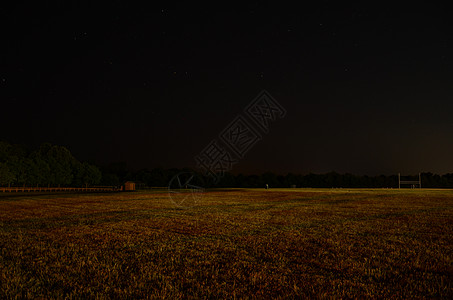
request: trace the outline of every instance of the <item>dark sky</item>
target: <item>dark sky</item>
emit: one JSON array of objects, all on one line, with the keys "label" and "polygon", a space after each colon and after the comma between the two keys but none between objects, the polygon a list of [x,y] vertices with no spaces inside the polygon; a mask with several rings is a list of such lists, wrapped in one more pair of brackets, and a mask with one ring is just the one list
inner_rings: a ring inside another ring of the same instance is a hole
[{"label": "dark sky", "polygon": [[17,3],[0,8],[1,30],[0,63],[0,139],[35,146],[45,141],[67,146],[78,159],[101,163],[124,161],[132,168],[175,167],[194,167],[196,157],[265,88],[287,111],[286,116],[271,123],[269,131],[233,166],[233,171],[250,173],[267,171],[300,173],[337,171],[371,175],[403,173],[408,174],[429,171],[442,174],[453,171],[453,49],[451,11],[441,5],[427,1],[400,7],[383,4],[330,4],[325,0],[316,5],[290,6],[258,2],[248,5],[203,5],[158,3],[151,6],[134,5],[124,1],[112,1],[108,4],[69,4]]}]

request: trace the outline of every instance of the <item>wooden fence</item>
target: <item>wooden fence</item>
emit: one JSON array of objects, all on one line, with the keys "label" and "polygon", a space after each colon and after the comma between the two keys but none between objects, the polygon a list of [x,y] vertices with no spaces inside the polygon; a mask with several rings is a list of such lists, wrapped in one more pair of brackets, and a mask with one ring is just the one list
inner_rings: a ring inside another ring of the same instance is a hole
[{"label": "wooden fence", "polygon": [[115,187],[89,187],[85,188],[63,187],[0,187],[0,192],[4,192],[2,193],[9,192],[110,192],[119,191],[121,190]]}]

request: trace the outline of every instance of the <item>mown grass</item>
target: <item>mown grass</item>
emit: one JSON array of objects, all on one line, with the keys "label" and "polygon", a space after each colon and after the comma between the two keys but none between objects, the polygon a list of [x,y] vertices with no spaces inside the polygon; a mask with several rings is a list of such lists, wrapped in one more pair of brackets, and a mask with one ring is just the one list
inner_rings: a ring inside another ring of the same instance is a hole
[{"label": "mown grass", "polygon": [[[163,193],[138,193],[26,196],[13,198],[3,197],[0,202],[0,298],[208,298],[341,297],[345,298],[360,297],[397,298],[424,297],[453,298],[453,190],[290,190],[243,190],[207,191],[194,207],[180,209]],[[185,197],[183,193],[172,197]]]}]

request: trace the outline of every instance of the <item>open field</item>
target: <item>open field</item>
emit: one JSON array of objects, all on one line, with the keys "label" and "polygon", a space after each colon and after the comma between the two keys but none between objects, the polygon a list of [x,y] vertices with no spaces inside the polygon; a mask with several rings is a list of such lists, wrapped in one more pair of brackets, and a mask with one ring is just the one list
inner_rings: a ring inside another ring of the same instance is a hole
[{"label": "open field", "polygon": [[[177,208],[165,192],[151,192],[20,196],[0,198],[0,298],[179,298],[312,297],[423,297],[453,298],[453,190],[335,190],[289,189],[261,190],[208,190],[195,206],[185,209]],[[188,194],[173,194],[177,198]]]}]

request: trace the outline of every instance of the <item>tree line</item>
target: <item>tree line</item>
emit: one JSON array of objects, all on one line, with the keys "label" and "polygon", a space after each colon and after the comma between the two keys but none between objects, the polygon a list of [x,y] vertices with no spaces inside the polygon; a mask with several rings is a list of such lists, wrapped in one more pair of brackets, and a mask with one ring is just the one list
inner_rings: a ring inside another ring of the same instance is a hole
[{"label": "tree line", "polygon": [[94,185],[99,184],[102,178],[102,174],[100,170],[97,166],[85,162],[81,162],[76,159],[67,148],[60,146],[47,143],[41,144],[38,149],[31,151],[22,145],[12,144],[5,141],[0,141],[0,185],[7,186],[70,186],[76,187]]},{"label": "tree line", "polygon": [[[76,187],[93,185],[118,186],[128,180],[135,181],[138,188],[161,187],[167,187],[172,178],[179,173],[193,173],[204,182],[203,187],[216,187],[263,188],[268,184],[270,188],[310,187],[315,188],[398,188],[398,175],[384,175],[374,176],[347,174],[341,174],[334,172],[322,174],[297,174],[289,173],[285,175],[280,175],[269,172],[258,175],[252,175],[225,173],[218,182],[213,183],[209,178],[198,172],[188,168],[178,169],[174,168],[170,169],[159,168],[131,171],[124,162],[100,166],[78,161],[66,147],[44,143],[37,149],[31,151],[21,145],[12,144],[0,140],[0,185],[53,186],[69,186]],[[441,175],[426,172],[421,174],[422,187],[429,188],[453,188],[453,173]],[[414,181],[419,176],[413,176]]]},{"label": "tree line", "polygon": [[[250,175],[225,173],[218,182],[214,183],[208,177],[189,169],[167,169],[157,168],[150,170],[143,170],[133,173],[129,173],[129,177],[138,183],[138,186],[159,187],[163,187],[167,186],[173,176],[181,172],[192,172],[203,179],[204,187],[227,187],[250,188],[263,188],[267,185],[271,188],[290,188],[292,187],[303,188],[398,188],[398,175],[382,175],[374,176],[347,174],[340,174],[336,172],[331,172],[323,174],[297,174],[289,173],[285,175],[280,175],[269,172],[258,175]],[[427,172],[421,174],[421,179],[422,187],[427,188],[453,188],[453,173],[439,175]],[[407,176],[411,180],[418,180],[418,174],[413,176]],[[406,188],[411,186],[405,185]]]}]

